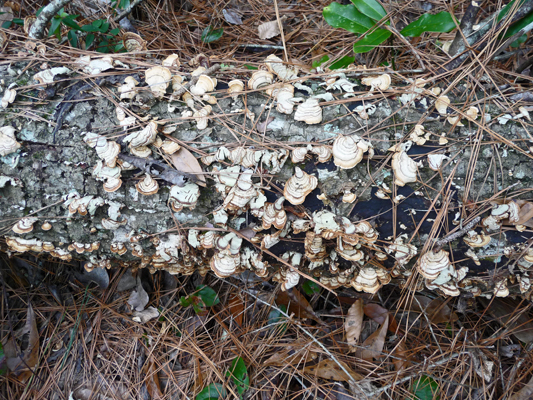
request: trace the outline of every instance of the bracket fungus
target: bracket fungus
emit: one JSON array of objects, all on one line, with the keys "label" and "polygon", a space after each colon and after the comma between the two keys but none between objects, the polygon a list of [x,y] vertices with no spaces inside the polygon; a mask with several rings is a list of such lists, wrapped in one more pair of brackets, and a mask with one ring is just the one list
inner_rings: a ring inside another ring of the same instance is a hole
[{"label": "bracket fungus", "polygon": [[248,88],[254,90],[260,89],[264,87],[272,84],[274,77],[271,72],[259,70],[253,73],[248,83]]},{"label": "bracket fungus", "polygon": [[387,90],[390,86],[391,82],[391,78],[389,74],[384,74],[377,77],[370,76],[365,78],[361,79],[361,83],[367,86],[371,86],[371,91],[377,88],[378,89],[382,91]]},{"label": "bracket fungus", "polygon": [[332,151],[334,162],[334,164],[342,169],[350,169],[354,167],[362,161],[363,155],[366,152],[371,148],[371,144],[356,135],[347,136],[339,135],[335,140],[333,144]]},{"label": "bracket fungus", "polygon": [[405,186],[406,183],[415,182],[417,181],[417,173],[419,164],[409,157],[405,151],[401,150],[393,155],[392,162],[392,168],[394,172],[395,179],[394,183],[399,186]]},{"label": "bracket fungus", "polygon": [[144,179],[140,181],[135,185],[138,192],[143,195],[147,196],[155,194],[158,192],[159,186],[156,180],[151,177],[150,174],[146,174]]},{"label": "bracket fungus", "polygon": [[200,194],[200,190],[198,185],[194,183],[190,182],[181,187],[177,185],[172,186],[170,191],[169,198],[169,202],[172,208],[175,212],[179,212],[185,207],[190,209],[194,209],[199,198]]},{"label": "bracket fungus", "polygon": [[291,204],[296,205],[302,204],[305,200],[306,196],[310,193],[316,188],[318,184],[318,180],[315,176],[307,174],[299,168],[295,166],[295,173],[286,183],[284,189],[283,195]]},{"label": "bracket fungus", "polygon": [[155,97],[164,97],[166,90],[170,83],[172,75],[170,71],[167,67],[156,66],[146,70],[145,75],[145,80],[147,84],[150,88]]},{"label": "bracket fungus", "polygon": [[235,99],[238,95],[240,93],[244,90],[244,83],[243,81],[238,79],[233,79],[235,80],[231,80],[228,84],[228,93]]},{"label": "bracket fungus", "polygon": [[265,64],[269,71],[277,75],[280,80],[285,81],[289,81],[297,78],[298,71],[298,67],[289,67],[283,64],[283,60],[273,54],[268,56],[265,60]]},{"label": "bracket fungus", "polygon": [[16,140],[15,133],[15,129],[10,126],[5,126],[0,128],[0,156],[5,156],[14,152],[22,146]]},{"label": "bracket fungus", "polygon": [[214,91],[217,84],[217,80],[206,75],[200,75],[195,85],[193,85],[190,89],[191,94],[198,96],[201,96],[205,94]]},{"label": "bracket fungus", "polygon": [[15,233],[22,234],[31,232],[33,229],[33,224],[39,219],[35,217],[25,217],[21,219],[12,227],[12,229]]},{"label": "bracket fungus", "polygon": [[318,99],[312,98],[308,98],[306,101],[298,106],[294,115],[294,120],[298,121],[302,121],[308,124],[319,124],[322,120],[322,108],[320,107]]},{"label": "bracket fungus", "polygon": [[423,254],[420,259],[419,266],[419,270],[422,275],[426,278],[432,280],[436,279],[442,271],[446,269],[451,266],[449,258],[449,253],[442,249],[437,252],[431,250]]}]

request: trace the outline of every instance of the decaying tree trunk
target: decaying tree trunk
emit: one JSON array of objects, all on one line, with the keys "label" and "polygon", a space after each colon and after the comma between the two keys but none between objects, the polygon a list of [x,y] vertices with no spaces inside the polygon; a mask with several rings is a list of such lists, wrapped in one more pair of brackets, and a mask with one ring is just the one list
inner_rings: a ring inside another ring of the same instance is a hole
[{"label": "decaying tree trunk", "polygon": [[[339,90],[329,89],[337,98],[321,100],[322,122],[311,125],[295,120],[294,114],[281,114],[264,90],[231,96],[224,89],[217,92],[206,129],[198,130],[199,118],[182,117],[189,107],[171,96],[171,87],[164,98],[155,98],[142,79],[146,68],[135,70],[106,81],[86,85],[83,94],[73,94],[74,106],[64,114],[64,121],[53,142],[53,114],[65,91],[58,82],[35,90],[32,79],[36,71],[21,63],[2,67],[3,92],[14,82],[18,97],[0,116],[0,127],[12,127],[20,148],[0,158],[0,209],[2,248],[12,254],[27,251],[68,259],[86,260],[88,268],[109,266],[115,263],[183,273],[214,271],[222,277],[250,268],[261,276],[275,276],[289,288],[298,280],[296,269],[329,287],[349,285],[371,293],[392,278],[401,283],[413,278],[414,267],[426,277],[425,284],[449,294],[505,294],[510,287],[529,293],[529,220],[529,205],[526,201],[533,174],[530,151],[532,132],[518,110],[501,110],[480,95],[476,104],[464,104],[464,99],[453,99],[444,116],[435,111],[435,94],[409,86],[393,77],[393,89],[369,91],[368,86],[356,86],[356,97],[344,98]],[[345,169],[336,167],[345,161],[340,155],[319,163],[340,136],[350,137],[344,148],[354,147],[362,161]],[[135,125],[124,132],[116,110],[125,76],[134,74],[141,82],[133,99],[122,100],[122,117],[132,117]],[[156,142],[148,142],[149,156],[143,161],[124,135],[158,128]],[[115,163],[94,149],[107,141],[120,143],[119,178],[111,177]],[[295,173],[311,182],[308,195],[283,192],[287,182]],[[322,78],[303,82],[313,92],[297,91],[294,96],[304,99],[326,93]],[[173,155],[178,172],[159,141],[172,138],[183,148]],[[229,69],[218,71],[219,89],[236,76]],[[202,160],[203,178],[186,157],[188,151]],[[143,195],[154,183],[145,173],[156,179],[159,188],[155,194]],[[55,84],[59,94],[46,101],[41,101]],[[126,170],[124,161],[146,168]],[[472,105],[479,109],[478,116],[466,113]],[[205,109],[205,105],[197,101],[193,107]],[[347,72],[353,84],[360,82]]]}]

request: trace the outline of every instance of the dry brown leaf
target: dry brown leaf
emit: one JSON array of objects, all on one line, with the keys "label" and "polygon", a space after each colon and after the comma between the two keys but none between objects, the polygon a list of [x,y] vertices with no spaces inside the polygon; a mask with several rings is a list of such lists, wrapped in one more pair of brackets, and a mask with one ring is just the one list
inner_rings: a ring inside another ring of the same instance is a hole
[{"label": "dry brown leaf", "polygon": [[308,366],[303,369],[303,372],[312,375],[325,379],[337,381],[349,382],[352,379],[356,381],[362,380],[364,377],[354,371],[345,363],[339,360],[339,362],[344,368],[351,376],[347,375],[339,366],[337,363],[332,360],[326,359],[316,365],[312,366]]},{"label": "dry brown leaf", "polygon": [[358,344],[362,328],[363,316],[363,299],[357,299],[348,311],[347,316],[345,322],[345,330],[347,339],[347,343],[351,346],[351,351],[355,353],[356,349],[354,346]]},{"label": "dry brown leaf", "polygon": [[363,342],[362,347],[357,349],[356,356],[365,360],[370,360],[381,357],[385,342],[386,335],[387,331],[389,318],[388,313],[384,322],[380,328],[373,333]]},{"label": "dry brown leaf", "polygon": [[242,327],[244,311],[244,305],[243,301],[239,295],[234,293],[230,294],[228,304],[229,310],[235,322],[241,327]]},{"label": "dry brown leaf", "polygon": [[519,221],[515,223],[518,225],[524,225],[528,227],[533,227],[533,203],[529,202],[524,202],[522,205],[520,201],[519,206],[520,204],[519,217]]},{"label": "dry brown leaf", "polygon": [[533,376],[532,376],[528,383],[521,389],[517,392],[512,395],[509,400],[531,400],[533,397]]},{"label": "dry brown leaf", "polygon": [[526,343],[533,342],[533,324],[532,319],[527,312],[522,312],[526,305],[526,303],[508,298],[498,298],[494,297],[490,300],[480,297],[479,298],[481,304],[487,309],[486,311],[502,325],[507,327],[510,333],[514,335],[518,339]]},{"label": "dry brown leaf", "polygon": [[396,371],[400,371],[411,366],[410,353],[407,348],[405,342],[405,336],[397,345],[394,350],[392,354],[395,358],[393,358],[393,362]]},{"label": "dry brown leaf", "polygon": [[[4,351],[8,368],[13,374],[17,376],[20,381],[25,382],[31,377],[33,368],[37,365],[39,348],[39,334],[34,311],[30,303],[28,305],[26,323],[22,328],[15,332],[15,338],[10,337],[4,347]],[[28,335],[28,341],[26,349],[22,349],[16,341],[16,339],[22,339],[23,335]]]},{"label": "dry brown leaf", "polygon": [[452,322],[457,320],[458,316],[450,308],[446,303],[444,299],[440,298],[431,299],[425,296],[419,295],[415,295],[413,300],[410,302],[409,307],[402,307],[411,311],[425,313],[430,321],[435,324],[446,322]]},{"label": "dry brown leaf", "polygon": [[279,305],[283,305],[288,306],[288,315],[294,313],[295,317],[299,319],[311,319],[321,324],[325,324],[314,312],[312,308],[307,300],[296,288],[293,288],[289,291],[280,291],[276,299],[276,303]]},{"label": "dry brown leaf", "polygon": [[297,365],[314,360],[318,357],[317,346],[309,345],[309,341],[300,339],[288,346],[280,349],[273,354],[273,355],[263,362],[263,366],[278,366]]},{"label": "dry brown leaf", "polygon": [[198,161],[194,155],[189,151],[182,146],[178,151],[174,153],[170,156],[173,164],[176,170],[187,173],[195,175],[198,179],[197,184],[202,186],[206,186],[205,176],[203,175],[203,171]]},{"label": "dry brown leaf", "polygon": [[374,303],[370,303],[364,306],[364,312],[368,317],[372,319],[379,324],[382,325],[385,321],[388,315],[388,310]]},{"label": "dry brown leaf", "polygon": [[156,365],[152,356],[146,362],[143,367],[142,371],[145,375],[145,382],[147,390],[152,399],[156,400],[163,398],[163,394],[160,387],[160,383]]},{"label": "dry brown leaf", "polygon": [[258,26],[258,34],[261,40],[262,39],[269,39],[278,35],[281,33],[279,27],[278,21],[274,19],[274,21],[267,22],[262,24]]}]

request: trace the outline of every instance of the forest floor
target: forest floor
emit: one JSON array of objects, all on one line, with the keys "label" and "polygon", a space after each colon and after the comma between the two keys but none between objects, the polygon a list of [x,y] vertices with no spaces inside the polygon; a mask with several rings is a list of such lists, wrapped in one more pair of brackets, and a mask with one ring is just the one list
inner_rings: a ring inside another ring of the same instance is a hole
[{"label": "forest floor", "polygon": [[[0,314],[2,329],[0,397],[11,399],[207,399],[214,398],[275,399],[502,399],[523,400],[533,398],[533,322],[529,292],[501,298],[492,296],[445,296],[411,280],[403,285],[386,284],[375,294],[362,293],[351,288],[327,289],[306,278],[289,291],[283,291],[280,284],[246,274],[219,280],[215,274],[182,276],[166,272],[115,268],[84,271],[68,263],[42,257],[0,254],[0,267],[3,293]],[[147,45],[146,54],[160,58],[175,52],[185,61],[202,53],[221,62],[238,64],[241,69],[260,64],[271,53],[309,72],[321,64],[324,69],[335,60],[353,56],[355,64],[392,69],[405,77],[438,81],[453,96],[464,97],[464,111],[475,102],[463,88],[487,92],[484,100],[506,112],[515,112],[531,98],[518,105],[500,92],[510,88],[523,93],[532,86],[527,63],[533,49],[529,35],[499,51],[496,32],[486,33],[488,45],[449,70],[441,68],[453,58],[441,49],[456,36],[456,29],[448,33],[427,32],[410,39],[397,33],[425,13],[451,12],[461,21],[470,1],[449,2],[383,2],[396,34],[370,52],[353,55],[354,34],[328,25],[322,13],[331,0],[282,2],[254,0],[223,2],[191,0],[178,4],[145,0],[133,11],[131,19]],[[502,189],[495,187],[489,199],[465,198],[470,211],[491,209],[489,202],[503,200]],[[283,19],[283,32],[269,39],[259,39],[258,25],[277,19]],[[503,4],[493,0],[483,2],[480,20],[496,12]],[[83,4],[66,10],[71,14],[99,15]],[[25,40],[22,29],[11,27],[10,35],[22,44]],[[65,53],[90,54],[63,43]],[[460,185],[467,188],[475,184],[472,173]],[[18,8],[22,17],[35,14],[36,10]],[[514,146],[504,136],[496,146]],[[470,165],[478,163],[479,151],[470,160]],[[100,18],[110,15],[110,10],[102,8]],[[530,188],[520,186],[521,194],[527,196]],[[217,39],[206,43],[210,34]],[[531,234],[530,224],[523,235]],[[510,284],[519,285],[511,276]]]}]

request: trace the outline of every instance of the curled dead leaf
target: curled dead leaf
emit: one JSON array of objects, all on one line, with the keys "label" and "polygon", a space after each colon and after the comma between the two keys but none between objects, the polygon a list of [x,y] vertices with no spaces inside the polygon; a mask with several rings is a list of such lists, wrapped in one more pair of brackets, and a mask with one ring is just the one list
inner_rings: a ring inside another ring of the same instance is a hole
[{"label": "curled dead leaf", "polygon": [[357,350],[354,346],[358,344],[361,333],[362,328],[363,316],[363,300],[358,298],[350,308],[347,315],[344,325],[347,339],[347,343],[351,346],[351,351],[353,352]]},{"label": "curled dead leaf", "polygon": [[198,179],[197,184],[206,187],[206,182],[204,174],[203,176],[203,171],[198,161],[190,151],[182,147],[178,151],[174,153],[170,156],[172,163],[177,170],[183,172],[195,175]]},{"label": "curled dead leaf", "polygon": [[303,369],[303,372],[312,375],[325,379],[331,380],[338,381],[348,382],[352,380],[359,381],[363,379],[364,377],[354,371],[344,362],[339,360],[339,362],[343,367],[350,375],[346,374],[334,360],[324,359],[316,365],[308,366]]},{"label": "curled dead leaf", "polygon": [[374,358],[378,358],[382,356],[387,330],[389,323],[389,317],[387,313],[384,323],[380,327],[380,328],[370,335],[363,343],[361,347],[356,351],[356,356],[365,360],[371,360]]}]

